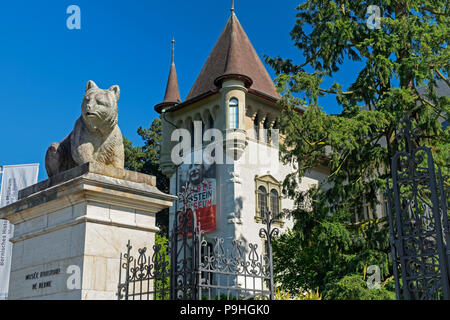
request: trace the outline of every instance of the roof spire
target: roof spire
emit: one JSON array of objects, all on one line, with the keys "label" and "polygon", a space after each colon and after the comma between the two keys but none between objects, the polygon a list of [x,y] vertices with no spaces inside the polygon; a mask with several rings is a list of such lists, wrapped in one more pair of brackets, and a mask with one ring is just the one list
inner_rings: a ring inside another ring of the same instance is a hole
[{"label": "roof spire", "polygon": [[175,43],[175,39],[173,37],[172,42],[172,64],[176,63],[174,61]]},{"label": "roof spire", "polygon": [[234,0],[232,0],[232,4],[231,11],[233,14],[235,10],[234,7]]},{"label": "roof spire", "polygon": [[172,41],[172,58],[170,70],[165,94],[163,102],[155,106],[155,110],[160,113],[164,108],[175,105],[181,102],[178,83],[177,79],[177,75],[175,65],[174,53],[175,49],[175,38]]}]

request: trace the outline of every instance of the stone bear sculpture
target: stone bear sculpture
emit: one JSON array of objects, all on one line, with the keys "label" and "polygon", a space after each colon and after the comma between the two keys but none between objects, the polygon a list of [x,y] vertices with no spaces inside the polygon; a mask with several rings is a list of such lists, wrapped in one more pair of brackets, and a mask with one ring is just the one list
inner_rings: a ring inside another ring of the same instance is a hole
[{"label": "stone bear sculpture", "polygon": [[45,166],[49,177],[83,164],[87,162],[96,162],[104,165],[124,169],[124,148],[122,135],[118,125],[118,102],[120,95],[120,88],[116,84],[107,90],[100,89],[93,81],[89,81],[86,86],[85,93],[81,108],[81,116],[76,122],[73,130],[61,143],[54,143],[48,148],[45,159]]}]

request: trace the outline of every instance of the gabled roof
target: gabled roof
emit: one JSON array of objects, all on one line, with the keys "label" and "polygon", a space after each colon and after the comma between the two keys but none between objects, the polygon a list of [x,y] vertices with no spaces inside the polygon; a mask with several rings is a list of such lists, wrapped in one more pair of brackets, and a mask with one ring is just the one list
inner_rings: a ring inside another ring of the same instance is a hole
[{"label": "gabled roof", "polygon": [[208,93],[217,91],[219,89],[221,80],[228,77],[236,77],[243,80],[247,87],[264,95],[279,99],[280,97],[276,90],[275,86],[266,69],[252,45],[247,35],[243,29],[233,10],[232,13],[222,33],[202,69],[196,81],[190,91],[186,99],[189,100]]}]

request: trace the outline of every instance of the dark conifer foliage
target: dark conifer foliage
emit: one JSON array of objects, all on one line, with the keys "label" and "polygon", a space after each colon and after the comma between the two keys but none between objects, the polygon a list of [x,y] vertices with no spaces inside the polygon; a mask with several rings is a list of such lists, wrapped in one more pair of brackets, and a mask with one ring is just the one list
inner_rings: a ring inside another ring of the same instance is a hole
[{"label": "dark conifer foliage", "polygon": [[[307,0],[297,7],[297,21],[291,33],[292,40],[304,58],[298,63],[281,57],[265,58],[277,73],[277,86],[283,97],[280,102],[284,107],[279,126],[284,138],[281,145],[283,162],[295,164],[296,170],[284,180],[284,194],[295,200],[295,209],[285,213],[294,216],[296,224],[293,230],[279,239],[274,246],[276,279],[286,289],[295,291],[319,288],[325,299],[370,299],[394,297],[387,224],[385,218],[378,219],[374,216],[356,224],[353,217],[367,205],[374,211],[379,201],[378,195],[383,194],[385,181],[390,175],[390,158],[399,150],[404,150],[404,141],[397,139],[396,131],[406,113],[413,119],[413,125],[421,130],[420,143],[432,148],[436,164],[442,168],[444,175],[449,173],[450,145],[450,132],[447,125],[450,100],[448,95],[450,51],[448,45],[450,30],[449,1],[385,0],[364,1],[348,0]],[[306,193],[298,192],[298,182],[309,169],[321,166],[329,168],[329,178],[318,188]],[[379,290],[369,290],[366,285],[366,270],[369,265],[379,265],[383,284]],[[330,87],[323,87],[323,80],[331,78],[342,68],[354,75],[351,85],[347,88],[336,82]],[[319,97],[333,95],[343,111],[339,114],[327,115],[319,104]],[[379,28],[368,27],[367,22],[372,13],[367,13],[368,5],[377,5],[380,10]],[[350,61],[358,61],[364,65],[361,70],[353,69]],[[298,113],[298,106],[307,106],[304,114]],[[443,88],[447,96],[437,93]]]}]

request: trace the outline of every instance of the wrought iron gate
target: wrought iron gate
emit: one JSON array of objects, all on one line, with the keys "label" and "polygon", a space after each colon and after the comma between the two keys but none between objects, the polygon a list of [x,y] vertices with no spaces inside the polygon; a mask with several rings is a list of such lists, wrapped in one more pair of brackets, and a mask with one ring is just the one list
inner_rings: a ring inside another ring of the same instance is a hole
[{"label": "wrought iron gate", "polygon": [[266,211],[264,220],[265,228],[260,229],[260,237],[266,239],[266,250],[258,249],[258,244],[246,243],[242,240],[233,239],[228,242],[221,238],[213,238],[213,243],[208,243],[196,218],[195,212],[188,207],[189,195],[183,194],[180,199],[185,203],[184,209],[176,214],[173,223],[168,247],[164,249],[161,245],[154,245],[152,256],[148,255],[147,248],[140,248],[136,258],[131,254],[132,248],[130,240],[127,245],[127,251],[120,258],[120,269],[118,291],[118,300],[205,300],[218,299],[222,300],[263,299],[273,299],[274,294],[273,279],[272,248],[271,240],[279,234],[278,228],[271,228],[276,217],[272,217],[270,212]]},{"label": "wrought iron gate", "polygon": [[418,131],[411,128],[411,120],[407,117],[403,120],[398,139],[404,139],[407,150],[396,153],[392,160],[392,189],[387,180],[387,196],[389,211],[390,237],[397,299],[415,300],[438,299],[450,299],[449,265],[450,261],[449,227],[447,209],[447,199],[440,168],[436,169],[430,148],[418,145]]}]

